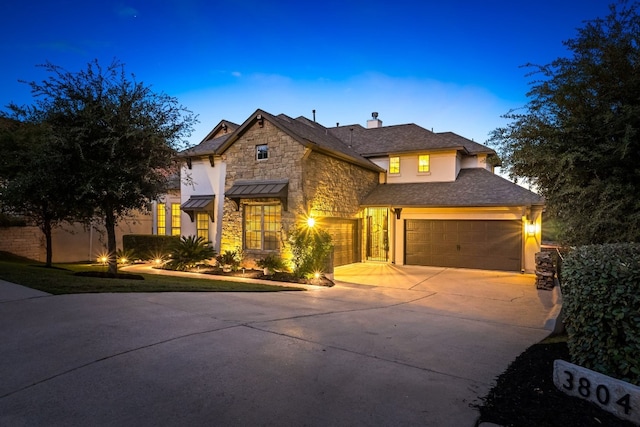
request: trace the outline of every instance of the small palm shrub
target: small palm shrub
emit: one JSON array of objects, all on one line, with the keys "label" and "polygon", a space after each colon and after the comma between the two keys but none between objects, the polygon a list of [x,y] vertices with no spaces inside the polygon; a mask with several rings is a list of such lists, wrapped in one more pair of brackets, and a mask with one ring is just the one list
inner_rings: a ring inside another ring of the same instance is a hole
[{"label": "small palm shrub", "polygon": [[216,259],[219,265],[224,267],[227,266],[233,271],[235,271],[239,268],[243,258],[243,254],[241,250],[227,250],[222,253],[216,257]]},{"label": "small palm shrub", "polygon": [[275,271],[280,271],[286,269],[286,264],[284,260],[280,256],[276,254],[270,254],[263,258],[256,261],[258,267],[262,268],[268,271],[269,274]]},{"label": "small palm shrub", "polygon": [[199,236],[182,236],[179,241],[172,244],[169,251],[170,259],[164,266],[169,269],[184,271],[202,264],[206,261],[215,257],[216,253],[210,242]]}]

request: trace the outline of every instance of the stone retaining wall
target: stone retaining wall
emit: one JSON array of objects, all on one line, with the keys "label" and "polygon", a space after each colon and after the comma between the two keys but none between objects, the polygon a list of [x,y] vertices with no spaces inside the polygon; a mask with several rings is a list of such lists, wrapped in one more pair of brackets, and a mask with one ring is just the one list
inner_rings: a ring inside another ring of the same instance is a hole
[{"label": "stone retaining wall", "polygon": [[556,269],[553,262],[553,258],[551,252],[539,252],[535,254],[536,271],[535,269],[536,279],[536,285],[537,289],[552,290],[555,285],[555,279]]},{"label": "stone retaining wall", "polygon": [[44,261],[46,256],[46,251],[45,247],[44,236],[39,228],[34,226],[27,226],[23,227],[0,227],[0,251],[4,251],[39,261]]}]

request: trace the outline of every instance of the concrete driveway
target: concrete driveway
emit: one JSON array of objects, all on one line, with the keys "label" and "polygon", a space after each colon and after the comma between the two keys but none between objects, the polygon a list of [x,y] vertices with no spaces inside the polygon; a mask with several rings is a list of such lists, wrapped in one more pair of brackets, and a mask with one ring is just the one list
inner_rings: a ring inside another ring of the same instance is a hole
[{"label": "concrete driveway", "polygon": [[544,327],[553,308],[550,292],[536,291],[532,275],[422,267],[401,267],[368,263],[336,268],[336,287],[310,288],[305,292],[235,293],[86,294],[53,296],[0,281],[0,425],[119,425],[225,425],[306,426],[387,425],[473,426],[478,415],[472,405],[479,403],[495,379],[521,351],[550,334]]}]

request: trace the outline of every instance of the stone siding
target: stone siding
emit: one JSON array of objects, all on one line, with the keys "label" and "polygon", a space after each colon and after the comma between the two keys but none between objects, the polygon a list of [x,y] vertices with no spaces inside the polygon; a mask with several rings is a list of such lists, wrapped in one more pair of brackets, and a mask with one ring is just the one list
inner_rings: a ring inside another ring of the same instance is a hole
[{"label": "stone siding", "polygon": [[304,175],[304,195],[308,205],[308,210],[313,216],[324,217],[353,218],[357,215],[360,209],[360,204],[366,195],[378,185],[378,173],[320,153],[312,152],[304,161],[303,165]]},{"label": "stone siding", "polygon": [[28,226],[24,227],[0,227],[0,251],[10,252],[10,253],[32,259],[38,261],[44,261],[46,257],[46,252],[44,239],[44,235],[38,227],[34,226]]},{"label": "stone siding", "polygon": [[[294,223],[302,198],[301,177],[301,163],[306,148],[266,120],[261,128],[256,122],[223,154],[222,158],[226,163],[225,191],[229,189],[236,181],[253,180],[267,180],[288,179],[288,211],[282,211],[282,217],[281,242],[286,241],[286,232]],[[224,203],[220,252],[242,248],[243,208],[237,209],[235,203],[227,199]],[[263,160],[256,160],[256,145],[268,144],[268,158]],[[251,266],[253,261],[264,256],[259,253],[244,253],[247,260],[247,265]],[[246,200],[246,203],[273,203],[274,199],[260,200]]]}]

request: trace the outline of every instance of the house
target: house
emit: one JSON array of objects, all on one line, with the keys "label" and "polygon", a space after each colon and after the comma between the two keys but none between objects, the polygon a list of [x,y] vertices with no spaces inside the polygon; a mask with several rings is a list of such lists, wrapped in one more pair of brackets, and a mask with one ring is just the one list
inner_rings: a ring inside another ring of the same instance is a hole
[{"label": "house", "polygon": [[311,218],[332,235],[334,246],[334,266],[364,261],[514,271],[534,271],[534,253],[540,250],[542,197],[493,173],[497,157],[492,149],[451,132],[435,133],[414,124],[383,127],[375,112],[365,127],[358,125],[327,127],[303,117],[293,118],[257,110],[241,126],[223,120],[196,146],[182,153],[184,161],[181,187],[182,233],[206,236],[219,251],[242,249],[248,265],[270,253],[280,253],[285,259],[290,256],[287,237],[292,228]]}]

